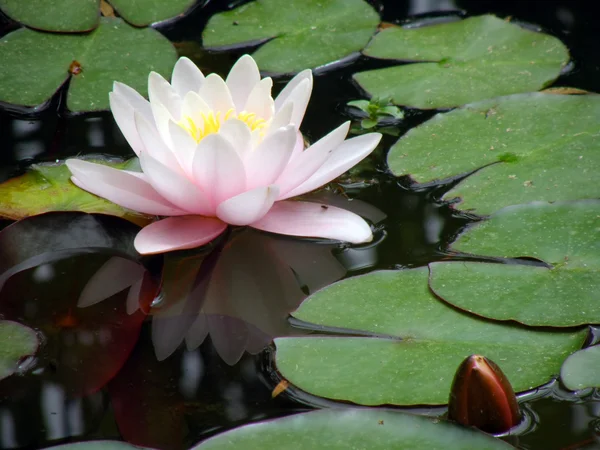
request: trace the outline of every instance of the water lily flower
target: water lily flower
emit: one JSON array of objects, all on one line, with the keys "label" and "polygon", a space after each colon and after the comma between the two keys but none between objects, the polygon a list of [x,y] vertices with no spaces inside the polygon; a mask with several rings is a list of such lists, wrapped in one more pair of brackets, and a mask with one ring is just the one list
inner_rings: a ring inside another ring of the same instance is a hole
[{"label": "water lily flower", "polygon": [[228,225],[249,226],[264,231],[289,235],[324,238],[360,243],[372,240],[371,228],[360,216],[339,208],[289,199],[321,187],[349,169],[373,151],[382,136],[377,132],[345,140],[350,123],[346,122],[306,149],[299,128],[311,94],[313,82],[311,71],[306,69],[293,78],[274,100],[271,95],[272,78],[260,78],[258,67],[252,57],[245,55],[236,62],[224,81],[217,73],[206,76],[187,58],[180,58],[174,67],[171,84],[154,71],[149,76],[149,102],[129,86],[116,82],[110,96],[110,107],[117,123],[134,152],[139,156],[142,173],[120,170],[76,159],[66,161],[74,183],[79,187],[122,206],[142,213],[165,217],[143,228],[135,238],[135,247],[143,255],[197,247],[206,244],[221,234]]}]

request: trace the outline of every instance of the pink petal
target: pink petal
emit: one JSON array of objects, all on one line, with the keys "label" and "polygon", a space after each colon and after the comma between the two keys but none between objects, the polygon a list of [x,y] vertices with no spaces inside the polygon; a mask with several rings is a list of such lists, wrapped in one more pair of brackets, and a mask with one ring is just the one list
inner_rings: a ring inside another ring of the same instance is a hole
[{"label": "pink petal", "polygon": [[271,91],[273,84],[272,78],[265,78],[258,82],[254,87],[250,93],[244,108],[245,111],[256,114],[260,118],[268,120],[272,117],[274,110],[274,102],[271,96]]},{"label": "pink petal", "polygon": [[261,220],[250,224],[251,227],[265,231],[287,235],[322,238],[358,243],[368,242],[372,240],[372,232],[366,221],[356,214],[339,208],[315,203],[294,201],[277,202]]},{"label": "pink petal", "polygon": [[247,189],[252,189],[261,186],[267,186],[274,183],[287,165],[293,151],[296,139],[297,132],[293,126],[290,125],[280,129],[263,140],[254,151],[249,154],[244,164],[245,165],[247,181]]},{"label": "pink petal", "polygon": [[177,250],[195,248],[208,243],[220,235],[226,229],[227,225],[216,218],[209,218],[198,216],[184,216],[180,217],[170,217],[151,224],[143,228],[137,235],[134,242],[134,246],[140,254],[154,254]]},{"label": "pink petal", "polygon": [[285,194],[285,198],[297,196],[316,189],[333,180],[351,168],[371,153],[378,144],[381,138],[381,133],[370,133],[364,135],[349,139],[345,141],[335,149],[327,160],[310,178],[293,190]]},{"label": "pink petal", "polygon": [[226,83],[231,93],[232,98],[234,102],[237,113],[243,110],[249,95],[253,88],[260,80],[259,70],[253,58],[248,55],[242,55],[234,65],[230,71],[226,79]]},{"label": "pink petal", "polygon": [[230,109],[234,109],[234,105],[228,88],[223,79],[218,75],[213,73],[207,76],[200,90],[200,97],[213,109],[215,113],[221,112],[221,119]]},{"label": "pink petal", "polygon": [[166,107],[170,114],[177,119],[179,119],[181,114],[181,106],[182,100],[172,87],[161,75],[156,72],[152,72],[149,74],[148,85],[148,92],[151,105],[155,103],[159,103]]},{"label": "pink petal", "polygon": [[146,98],[145,98],[134,89],[122,83],[114,81],[113,86],[113,92],[124,98],[133,108],[135,110],[143,114],[147,120],[152,121],[152,113],[151,109],[150,104]]},{"label": "pink petal", "polygon": [[285,104],[289,102],[294,104],[294,110],[291,122],[295,124],[298,128],[300,126],[308,104],[312,91],[313,84],[312,73],[309,69],[301,72],[291,80],[277,97],[275,100],[275,110],[277,111],[281,109]]},{"label": "pink petal", "polygon": [[232,225],[247,225],[257,221],[265,215],[272,206],[279,193],[278,187],[274,185],[265,187],[261,187],[245,192],[227,200],[218,205],[216,213],[221,220]]},{"label": "pink petal", "polygon": [[134,114],[135,124],[144,147],[144,150],[155,159],[175,172],[183,175],[182,169],[177,159],[169,147],[166,146],[153,123],[151,125],[144,117],[144,116],[136,111]]},{"label": "pink petal", "polygon": [[181,57],[175,65],[172,75],[172,87],[178,94],[182,98],[190,91],[198,93],[202,84],[203,84],[205,78],[200,70],[191,60],[186,57]]},{"label": "pink petal", "polygon": [[196,142],[187,131],[170,119],[168,122],[168,132],[170,136],[170,140],[172,144],[171,148],[184,172],[189,178],[193,178],[192,171],[192,166],[197,146]]},{"label": "pink petal", "polygon": [[282,174],[276,182],[280,188],[280,200],[293,196],[292,192],[299,186],[315,174],[330,156],[337,147],[343,142],[349,130],[350,121],[344,123],[326,135],[305,150],[295,155]]},{"label": "pink petal", "polygon": [[212,208],[207,195],[197,186],[192,183],[187,177],[168,168],[153,158],[147,153],[140,154],[140,161],[142,169],[148,180],[156,190],[165,198],[178,207],[192,214],[198,214],[212,216],[214,209]]},{"label": "pink petal", "polygon": [[109,92],[109,102],[111,111],[116,122],[122,133],[134,152],[138,155],[140,154],[144,147],[134,123],[134,109],[128,101],[120,94],[116,92]]},{"label": "pink petal", "polygon": [[215,208],[220,203],[243,192],[246,188],[246,177],[243,163],[232,145],[220,134],[215,133],[207,136],[199,142],[193,162],[192,169],[195,182],[206,192]]},{"label": "pink petal", "polygon": [[240,157],[243,161],[252,149],[252,138],[250,130],[246,123],[238,119],[229,119],[219,129],[218,134],[225,138],[234,148]]},{"label": "pink petal", "polygon": [[66,164],[73,175],[72,180],[79,187],[119,205],[132,210],[152,215],[182,215],[187,213],[169,202],[163,197],[144,179],[143,174],[135,175],[129,172],[115,169],[107,166],[74,159],[66,160]]}]

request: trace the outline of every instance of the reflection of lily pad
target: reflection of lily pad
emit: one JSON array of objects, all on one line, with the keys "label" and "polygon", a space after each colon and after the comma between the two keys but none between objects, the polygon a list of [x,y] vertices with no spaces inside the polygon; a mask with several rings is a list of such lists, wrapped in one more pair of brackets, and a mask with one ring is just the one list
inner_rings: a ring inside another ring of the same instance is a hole
[{"label": "reflection of lily pad", "polygon": [[115,80],[125,83],[142,93],[146,93],[148,73],[153,70],[165,75],[171,72],[177,57],[175,49],[167,39],[153,29],[136,29],[115,18],[102,18],[98,28],[89,34],[65,35],[43,33],[23,28],[8,34],[0,39],[0,58],[4,72],[0,77],[0,101],[19,105],[36,106],[47,101],[72,73],[67,100],[67,107],[72,111],[102,110],[108,108],[108,95]]},{"label": "reflection of lily pad", "polygon": [[[100,0],[0,0],[0,9],[11,18],[29,27],[46,31],[69,32],[77,32],[88,31],[98,26],[100,15]],[[109,0],[123,19],[136,26],[143,26],[182,14],[194,4],[195,0]]]},{"label": "reflection of lily pad", "polygon": [[25,326],[15,322],[4,320],[0,320],[0,380],[9,376],[16,370],[19,360],[24,357],[35,353],[38,346],[38,339],[35,331]]},{"label": "reflection of lily pad", "polygon": [[532,257],[552,264],[552,268],[472,262],[431,263],[431,287],[437,295],[459,308],[497,320],[514,320],[528,325],[541,326],[570,326],[600,322],[600,200],[587,200],[577,202],[554,204],[537,203],[510,207],[496,213],[487,221],[479,223],[460,237],[453,246],[454,250],[489,256],[516,257]]},{"label": "reflection of lily pad", "polygon": [[444,449],[478,449],[483,450],[508,449],[513,447],[504,442],[479,432],[446,422],[404,413],[378,410],[354,409],[327,409],[282,418],[275,420],[243,426],[211,438],[191,450],[227,449],[300,450],[328,449],[333,450],[362,449],[378,450],[399,449],[427,450]]},{"label": "reflection of lily pad", "polygon": [[555,79],[569,59],[567,48],[557,39],[548,35],[530,31],[490,15],[467,18],[461,21],[414,28],[391,27],[381,31],[364,51],[366,55],[377,58],[421,62],[359,73],[355,75],[356,81],[373,96],[392,97],[395,103],[424,109],[451,107],[487,98],[541,89]]},{"label": "reflection of lily pad", "polygon": [[231,11],[217,14],[210,19],[203,34],[203,44],[208,48],[230,47],[248,45],[269,41],[260,47],[253,55],[260,68],[268,72],[288,73],[321,66],[341,59],[362,49],[372,36],[380,20],[378,15],[370,5],[362,0],[262,0],[245,4]]},{"label": "reflection of lily pad", "polygon": [[483,169],[467,178],[446,194],[446,198],[462,197],[461,209],[474,209],[481,214],[489,214],[507,205],[527,203],[536,200],[553,201],[600,197],[600,95],[571,96],[533,93],[492,99],[465,106],[451,112],[437,115],[421,126],[412,129],[393,146],[388,156],[388,164],[395,175],[409,175],[418,182],[427,182],[472,171],[488,164],[500,162]]},{"label": "reflection of lily pad", "polygon": [[[123,208],[113,203],[89,193],[71,183],[70,178],[71,174],[64,163],[43,163],[32,165],[29,171],[25,174],[0,184],[0,197],[2,201],[0,205],[0,217],[16,220],[50,211],[78,211],[92,213],[100,213],[122,217],[142,226],[151,220],[146,216]],[[103,163],[119,169],[135,170],[138,163],[137,157],[123,163],[95,160],[94,162]]]},{"label": "reflection of lily pad", "polygon": [[472,354],[481,354],[497,362],[517,392],[543,384],[559,371],[561,363],[567,355],[580,347],[586,332],[555,332],[537,331],[501,324],[491,323],[457,311],[435,298],[427,288],[427,269],[377,272],[339,282],[309,297],[292,316],[319,325],[376,333],[379,337],[320,337],[276,338],[276,365],[283,376],[296,386],[315,395],[369,405],[386,404],[443,404],[447,402],[454,373],[464,358]]},{"label": "reflection of lily pad", "polygon": [[597,345],[580,351],[573,354],[565,361],[561,369],[561,380],[567,388],[574,391],[590,387],[600,387],[600,346]]}]

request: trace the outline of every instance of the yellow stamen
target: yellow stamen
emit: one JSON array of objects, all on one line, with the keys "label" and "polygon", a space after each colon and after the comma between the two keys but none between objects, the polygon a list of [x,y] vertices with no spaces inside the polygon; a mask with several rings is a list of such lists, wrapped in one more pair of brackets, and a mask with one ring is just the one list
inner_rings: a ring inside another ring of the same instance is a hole
[{"label": "yellow stamen", "polygon": [[260,130],[262,136],[262,130],[266,127],[267,123],[264,119],[260,118],[254,113],[243,111],[236,115],[234,109],[229,109],[221,119],[221,112],[211,112],[207,114],[201,113],[203,124],[201,129],[190,116],[184,116],[178,123],[183,129],[187,131],[194,140],[198,143],[205,137],[210,134],[218,132],[223,123],[228,120],[236,118],[246,123],[251,131]]}]

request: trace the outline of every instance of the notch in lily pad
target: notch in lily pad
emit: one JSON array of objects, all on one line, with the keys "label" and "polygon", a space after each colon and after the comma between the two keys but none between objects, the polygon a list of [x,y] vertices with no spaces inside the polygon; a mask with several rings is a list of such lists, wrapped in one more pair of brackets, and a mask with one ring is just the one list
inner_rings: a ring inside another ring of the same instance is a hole
[{"label": "notch in lily pad", "polygon": [[19,362],[27,356],[33,355],[37,350],[39,344],[37,335],[35,331],[28,327],[16,322],[5,320],[0,320],[0,380],[13,374],[17,370]]},{"label": "notch in lily pad", "polygon": [[101,18],[99,27],[90,33],[73,35],[44,33],[24,28],[19,29],[0,38],[0,59],[3,63],[3,75],[0,79],[0,102],[27,107],[39,107],[49,100],[62,85],[69,80],[67,99],[67,109],[78,112],[109,109],[108,96],[114,81],[121,81],[146,96],[148,75],[152,70],[168,77],[177,59],[176,50],[166,38],[152,28],[136,29],[125,23],[120,18]]},{"label": "notch in lily pad", "polygon": [[381,59],[412,62],[407,64],[357,73],[353,77],[361,87],[371,95],[392,97],[394,103],[422,109],[448,108],[488,98],[517,93],[534,91],[544,88],[557,78],[569,60],[569,53],[565,46],[555,37],[525,29],[517,25],[490,15],[483,15],[454,22],[418,27],[389,27],[378,33],[363,52],[367,56]]},{"label": "notch in lily pad", "polygon": [[375,32],[380,19],[376,11],[365,0],[261,0],[244,4],[233,10],[214,15],[209,21],[203,33],[203,45],[210,50],[220,50],[262,44],[252,55],[261,69],[271,73],[295,73],[307,68],[318,68],[355,55],[367,44]]},{"label": "notch in lily pad", "polygon": [[[0,0],[0,9],[12,19],[28,27],[44,31],[57,32],[84,32],[94,30],[100,23],[100,10],[105,11],[108,4],[103,0]],[[122,18],[133,25],[140,27],[181,15],[194,5],[197,0],[135,0],[109,0],[112,6]]]}]

